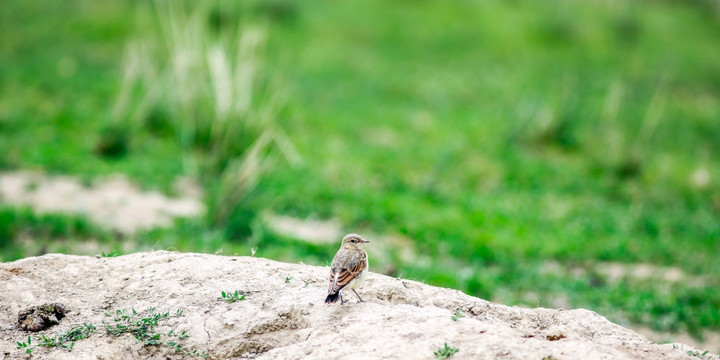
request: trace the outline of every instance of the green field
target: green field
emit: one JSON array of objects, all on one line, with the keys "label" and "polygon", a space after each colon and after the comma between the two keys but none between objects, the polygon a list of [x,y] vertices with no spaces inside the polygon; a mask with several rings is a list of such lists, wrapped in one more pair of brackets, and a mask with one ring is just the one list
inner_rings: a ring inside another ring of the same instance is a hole
[{"label": "green field", "polygon": [[[98,238],[110,252],[129,240],[148,247],[245,255],[255,246],[258,256],[325,266],[338,246],[312,245],[272,233],[261,219],[264,212],[314,219],[339,218],[344,230],[399,240],[382,247],[387,254],[369,253],[377,271],[457,289],[508,305],[586,307],[618,322],[696,335],[720,329],[720,82],[720,5],[715,1],[466,1],[462,0],[206,2],[205,6],[168,8],[161,2],[75,0],[42,4],[17,0],[5,0],[0,15],[0,164],[2,170],[31,169],[89,179],[112,173],[123,173],[145,188],[170,192],[174,178],[191,175],[206,189],[208,218],[180,221],[171,229],[148,231],[128,240],[70,215],[36,215],[27,209],[6,206],[0,209],[0,260],[36,255],[19,247],[18,238],[30,234],[36,242],[72,253],[72,242]],[[141,81],[133,87],[122,87],[128,44],[139,40],[159,45],[148,57],[161,64],[171,50],[163,49],[163,16],[196,12],[207,44],[225,43],[232,55],[237,26],[255,29],[267,39],[256,48],[257,66],[250,113],[229,115],[233,121],[247,125],[269,108],[271,124],[226,128],[218,134],[202,121],[218,116],[211,108],[219,95],[191,80],[198,95],[191,106],[172,106],[186,89],[171,75],[164,79],[163,94],[136,118],[115,108],[121,93],[129,88],[129,104],[138,104],[151,87]],[[283,137],[259,149],[260,168],[234,193],[238,177],[235,159],[247,159],[250,145],[267,130]],[[641,264],[682,270],[683,281],[666,281],[627,274],[614,278],[602,270],[611,263],[630,270]],[[301,161],[293,157],[283,145],[293,144]]]}]

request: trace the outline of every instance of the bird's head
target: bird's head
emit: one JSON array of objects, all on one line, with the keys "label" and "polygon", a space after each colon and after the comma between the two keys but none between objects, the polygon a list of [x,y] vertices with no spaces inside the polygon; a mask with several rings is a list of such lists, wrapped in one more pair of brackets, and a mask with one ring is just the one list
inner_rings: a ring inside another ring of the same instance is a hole
[{"label": "bird's head", "polygon": [[363,244],[371,242],[368,240],[366,240],[359,235],[357,234],[348,234],[343,238],[342,242],[342,246],[343,248],[354,249],[361,249]]}]

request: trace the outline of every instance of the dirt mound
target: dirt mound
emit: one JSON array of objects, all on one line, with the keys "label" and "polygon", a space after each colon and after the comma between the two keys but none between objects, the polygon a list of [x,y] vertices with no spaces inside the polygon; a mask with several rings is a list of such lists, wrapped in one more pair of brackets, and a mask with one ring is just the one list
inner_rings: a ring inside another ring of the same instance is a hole
[{"label": "dirt mound", "polygon": [[[0,264],[0,354],[9,359],[26,357],[26,349],[31,348],[33,359],[56,359],[190,358],[200,356],[219,358],[303,359],[308,358],[350,358],[432,359],[441,347],[459,349],[451,358],[494,359],[689,359],[690,346],[659,345],[588,310],[527,309],[504,306],[469,296],[457,291],[371,273],[359,292],[367,302],[359,304],[352,294],[347,304],[323,304],[327,288],[328,268],[276,262],[267,259],[158,251],[115,257],[87,257],[53,254]],[[56,325],[39,333],[21,331],[17,321],[19,311],[46,303],[63,303],[67,309],[66,316]],[[34,336],[26,348],[18,349],[18,342],[26,342],[29,335]],[[41,334],[52,341],[42,341]]]}]

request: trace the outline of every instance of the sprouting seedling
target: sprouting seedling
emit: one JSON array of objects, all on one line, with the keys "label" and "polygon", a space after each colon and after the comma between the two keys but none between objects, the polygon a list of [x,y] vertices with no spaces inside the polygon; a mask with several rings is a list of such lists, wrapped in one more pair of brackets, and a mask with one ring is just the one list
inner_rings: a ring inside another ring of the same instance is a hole
[{"label": "sprouting seedling", "polygon": [[290,282],[292,278],[293,277],[286,277],[285,279],[285,283],[290,283]]},{"label": "sprouting seedling", "polygon": [[450,318],[454,321],[456,321],[461,318],[465,317],[460,310],[461,309],[456,309],[456,310],[455,314]]},{"label": "sprouting seedling", "polygon": [[155,312],[155,307],[150,307],[147,312],[142,314],[133,308],[129,311],[122,309],[116,310],[114,314],[106,312],[106,316],[113,318],[113,322],[107,323],[103,320],[106,330],[106,335],[113,336],[120,336],[126,334],[132,334],[136,339],[138,343],[142,343],[145,346],[165,346],[173,349],[177,352],[184,355],[195,357],[207,358],[210,356],[203,352],[197,350],[189,351],[179,342],[191,336],[186,331],[176,332],[173,328],[168,331],[166,335],[157,331],[160,322],[167,320],[172,317],[180,317],[183,313],[183,309],[178,309],[172,316],[170,312]]},{"label": "sprouting seedling", "polygon": [[452,356],[456,353],[460,351],[458,350],[460,349],[451,347],[446,343],[444,343],[444,347],[439,347],[434,353],[435,357],[438,359],[446,359]]},{"label": "sprouting seedling", "polygon": [[41,334],[39,346],[51,348],[52,347],[58,347],[67,350],[68,352],[72,351],[76,341],[87,338],[96,332],[96,327],[91,324],[85,323],[80,326],[76,326],[65,332],[56,334],[55,336],[49,337]]},{"label": "sprouting seedling", "polygon": [[228,302],[230,303],[238,301],[245,300],[246,296],[245,292],[240,292],[236,289],[234,293],[227,293],[224,291],[221,292],[221,296],[218,300],[223,300]]},{"label": "sprouting seedling", "polygon": [[32,346],[32,343],[31,336],[28,336],[27,342],[17,342],[17,348],[20,349],[24,349],[27,354],[32,355],[32,351],[36,348],[36,346]]},{"label": "sprouting seedling", "polygon": [[707,350],[702,353],[701,353],[698,351],[687,351],[686,354],[690,356],[697,357],[701,359],[705,359],[709,360],[713,358],[712,356],[706,355],[710,352]]}]

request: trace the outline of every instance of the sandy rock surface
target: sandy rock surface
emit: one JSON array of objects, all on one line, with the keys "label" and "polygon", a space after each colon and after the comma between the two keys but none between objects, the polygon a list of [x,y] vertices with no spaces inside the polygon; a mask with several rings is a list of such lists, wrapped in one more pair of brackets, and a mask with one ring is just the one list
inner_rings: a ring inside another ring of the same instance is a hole
[{"label": "sandy rock surface", "polygon": [[[58,348],[37,347],[32,353],[33,359],[107,359],[192,358],[166,346],[144,346],[131,335],[112,336],[105,334],[103,322],[113,324],[113,314],[119,309],[143,311],[151,307],[174,314],[181,308],[183,314],[163,320],[156,329],[161,333],[186,331],[188,338],[176,340],[187,351],[205,352],[210,358],[305,359],[434,359],[433,352],[445,343],[460,350],[450,359],[694,359],[687,352],[694,349],[688,346],[659,345],[588,310],[527,309],[504,306],[466,295],[458,291],[372,273],[359,292],[367,302],[359,304],[353,294],[346,305],[327,305],[323,303],[327,288],[328,268],[279,262],[258,258],[157,251],[105,258],[52,254],[0,264],[0,359],[28,358],[24,351],[17,349],[16,342],[25,340],[30,333],[20,330],[17,324],[18,312],[30,306],[60,302],[67,306],[67,314],[58,325],[33,335],[52,335],[82,324],[96,324],[99,332],[76,342],[71,352]],[[236,290],[247,293],[245,300],[229,303],[218,299],[222,291],[231,292]],[[451,317],[459,307],[466,317],[453,321]]]}]

